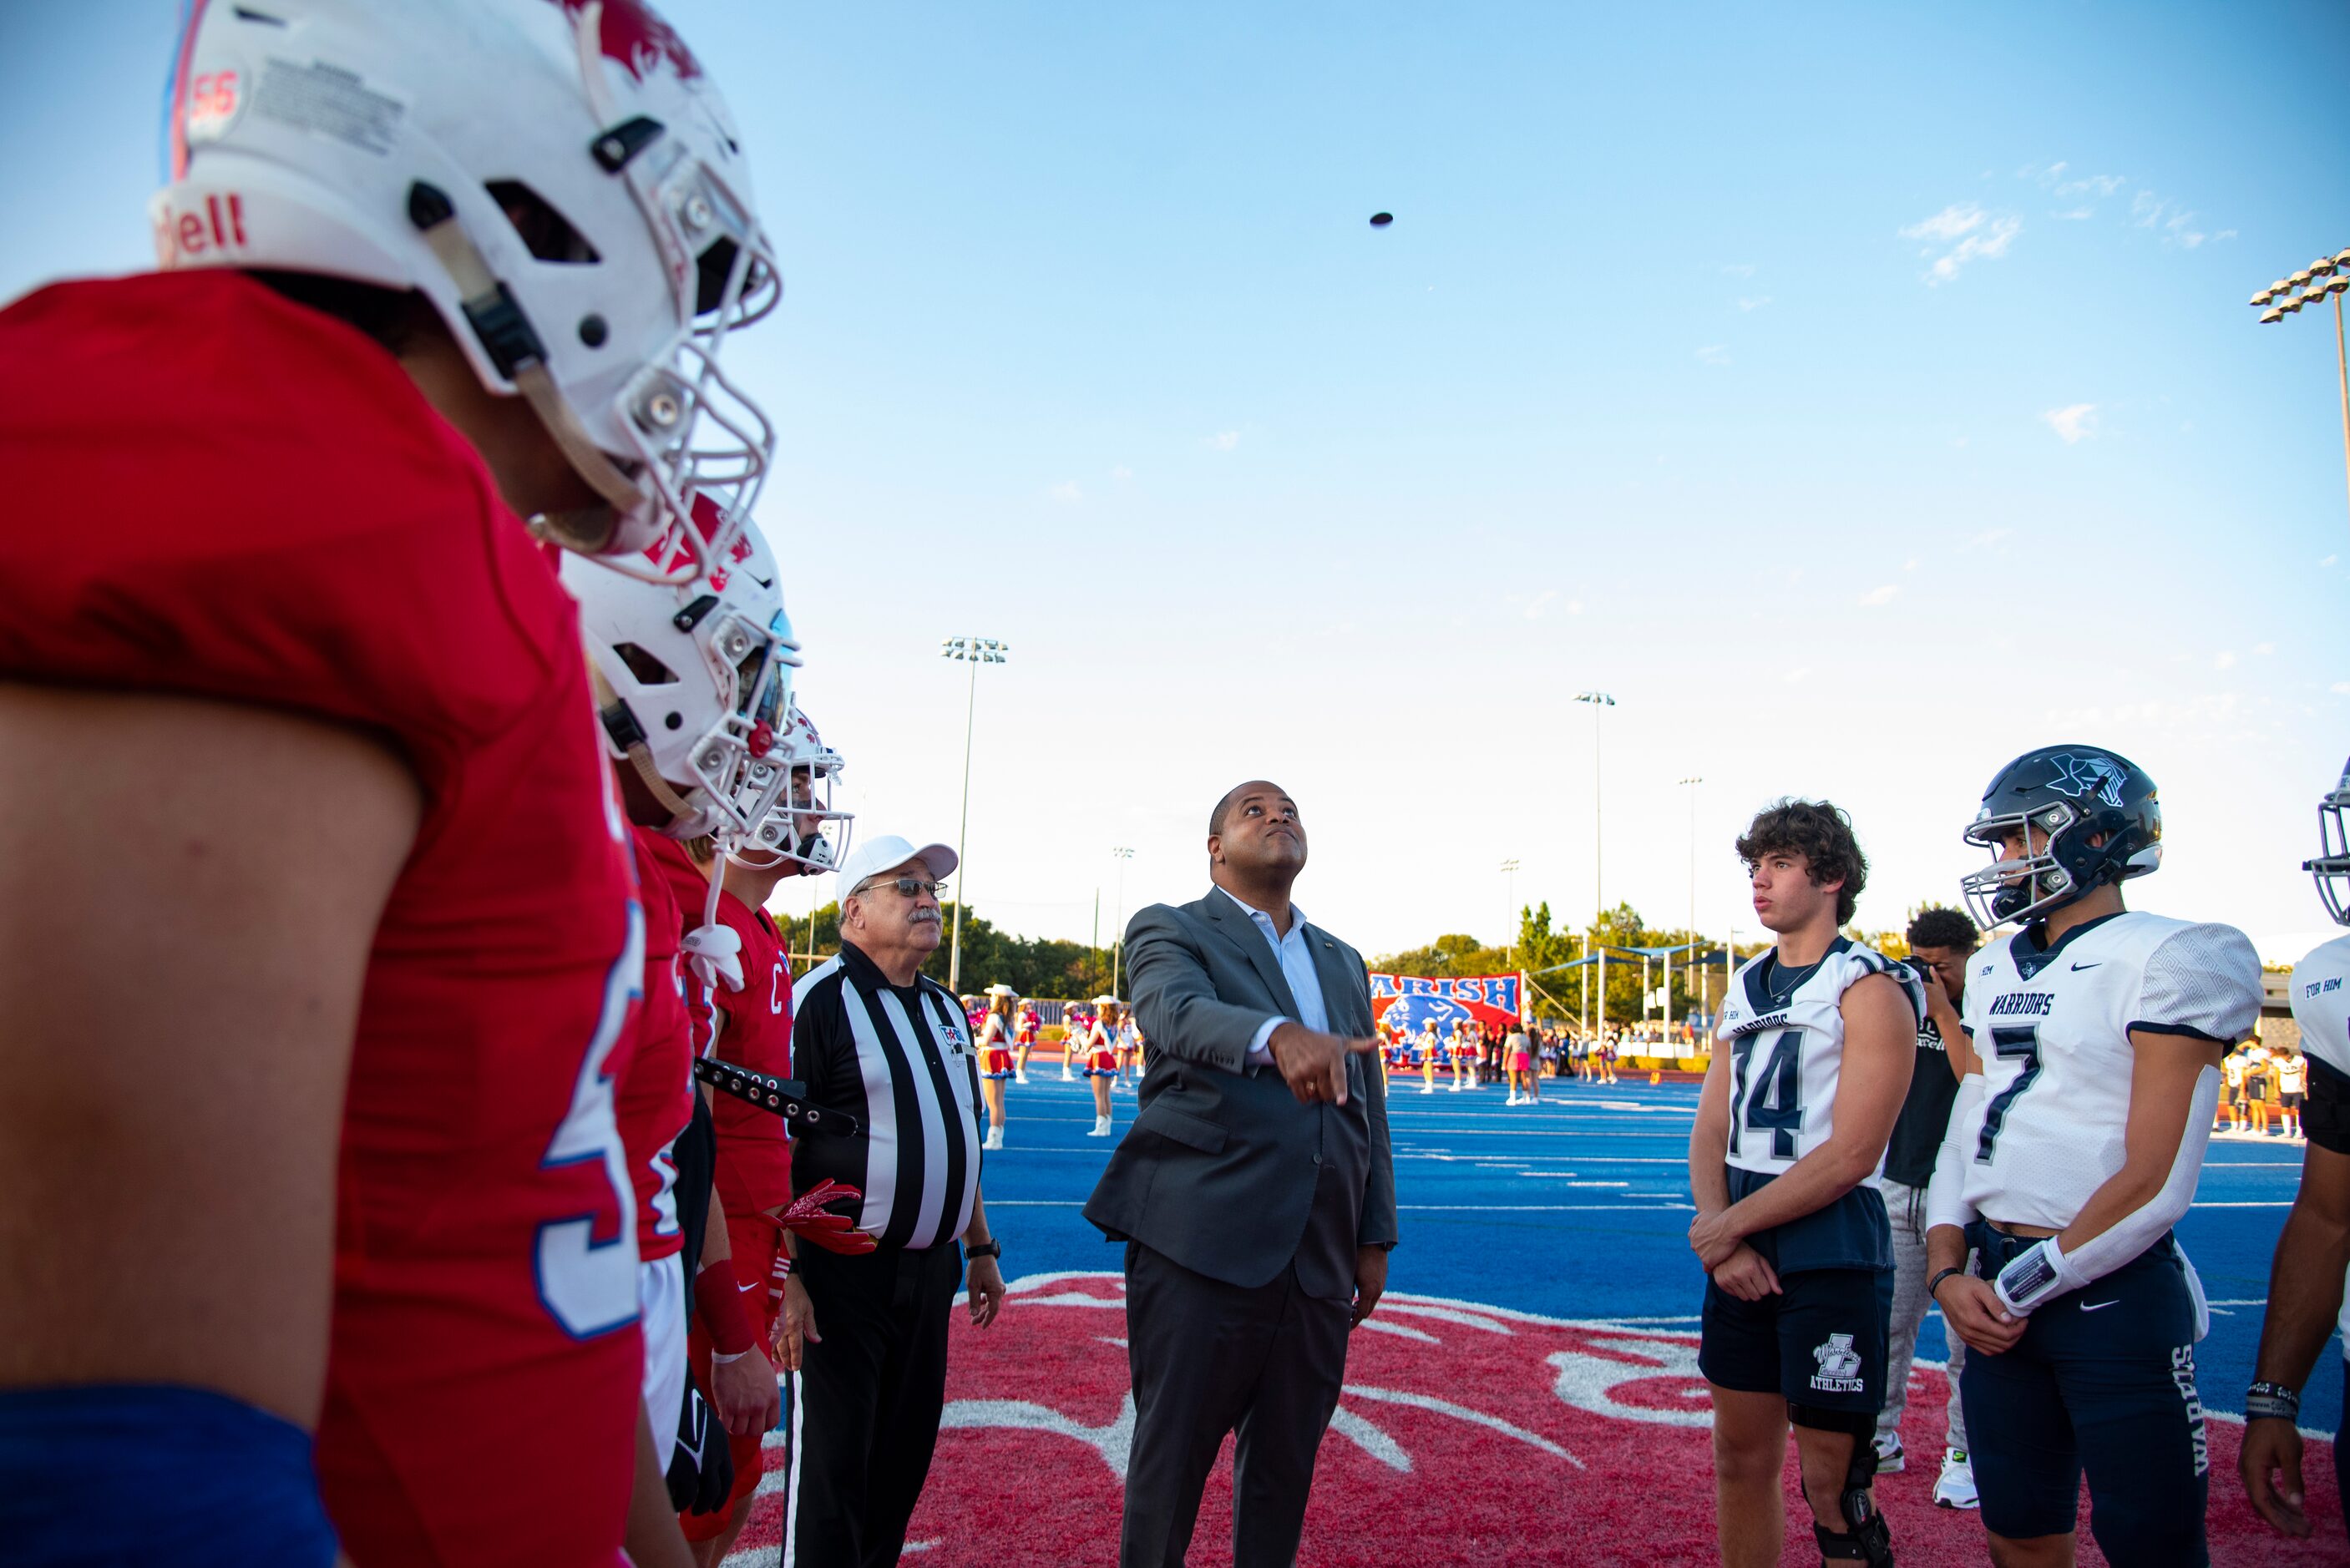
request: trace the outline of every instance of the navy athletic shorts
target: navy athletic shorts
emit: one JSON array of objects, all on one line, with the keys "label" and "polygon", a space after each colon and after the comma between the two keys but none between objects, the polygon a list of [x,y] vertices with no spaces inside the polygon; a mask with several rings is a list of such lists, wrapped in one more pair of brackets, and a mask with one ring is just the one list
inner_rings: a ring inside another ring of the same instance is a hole
[{"label": "navy athletic shorts", "polygon": [[1703,1302],[1699,1364],[1702,1374],[1717,1386],[1738,1391],[1779,1394],[1792,1404],[1875,1417],[1885,1402],[1892,1272],[1861,1269],[1813,1269],[1780,1275],[1782,1293],[1749,1303],[1725,1293],[1709,1280]]},{"label": "navy athletic shorts", "polygon": [[[2209,1459],[2206,1425],[2194,1378],[2195,1310],[2179,1254],[2168,1234],[2130,1263],[2084,1288],[2046,1301],[2031,1314],[2023,1337],[2004,1355],[1968,1355],[1960,1383],[1984,1526],[2012,1540],[2072,1532],[2084,1471],[2091,1493],[2091,1532],[2110,1563],[2199,1568],[2210,1562],[2205,1534]],[[2007,1235],[1979,1220],[1968,1227],[1980,1276],[1990,1279],[2033,1241]]]}]

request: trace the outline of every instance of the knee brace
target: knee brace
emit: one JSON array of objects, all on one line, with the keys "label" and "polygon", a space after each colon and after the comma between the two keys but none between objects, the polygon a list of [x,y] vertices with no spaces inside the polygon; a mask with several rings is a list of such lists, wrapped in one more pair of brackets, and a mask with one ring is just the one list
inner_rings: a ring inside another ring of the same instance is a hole
[{"label": "knee brace", "polygon": [[1814,1538],[1825,1562],[1859,1561],[1874,1568],[1891,1568],[1895,1562],[1887,1525],[1876,1508],[1869,1487],[1877,1469],[1874,1416],[1864,1412],[1831,1410],[1791,1403],[1790,1415],[1794,1425],[1849,1434],[1854,1441],[1847,1469],[1838,1494],[1838,1509],[1847,1528],[1844,1532],[1832,1532],[1814,1522]]}]

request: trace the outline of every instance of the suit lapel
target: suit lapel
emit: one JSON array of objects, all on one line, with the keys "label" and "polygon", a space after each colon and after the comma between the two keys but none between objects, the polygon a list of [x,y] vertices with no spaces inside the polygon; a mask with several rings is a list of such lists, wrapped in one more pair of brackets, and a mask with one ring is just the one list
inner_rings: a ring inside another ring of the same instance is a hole
[{"label": "suit lapel", "polygon": [[1295,1019],[1298,1011],[1296,1002],[1271,948],[1249,915],[1221,888],[1213,888],[1196,907],[1206,916],[1211,925],[1249,961],[1267,986],[1284,1014]]}]

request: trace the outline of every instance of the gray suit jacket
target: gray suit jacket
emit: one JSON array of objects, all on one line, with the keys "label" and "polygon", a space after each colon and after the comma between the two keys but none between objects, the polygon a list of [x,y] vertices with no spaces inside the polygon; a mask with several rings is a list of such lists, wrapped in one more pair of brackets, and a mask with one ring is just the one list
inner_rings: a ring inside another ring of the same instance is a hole
[{"label": "gray suit jacket", "polygon": [[[1246,1288],[1267,1284],[1295,1260],[1308,1293],[1340,1300],[1351,1293],[1356,1247],[1395,1243],[1399,1235],[1383,1076],[1377,1057],[1347,1057],[1348,1099],[1345,1106],[1299,1104],[1276,1067],[1246,1064],[1248,1045],[1268,1016],[1297,1017],[1297,1005],[1269,945],[1243,909],[1213,888],[1204,899],[1184,906],[1152,905],[1136,913],[1125,936],[1133,1011],[1146,1035],[1149,1064],[1140,1087],[1140,1108],[1084,1210],[1087,1218],[1114,1239],[1138,1241],[1196,1272]],[[1366,967],[1356,950],[1310,923],[1305,927],[1333,1033],[1361,1037],[1374,1032]]]}]

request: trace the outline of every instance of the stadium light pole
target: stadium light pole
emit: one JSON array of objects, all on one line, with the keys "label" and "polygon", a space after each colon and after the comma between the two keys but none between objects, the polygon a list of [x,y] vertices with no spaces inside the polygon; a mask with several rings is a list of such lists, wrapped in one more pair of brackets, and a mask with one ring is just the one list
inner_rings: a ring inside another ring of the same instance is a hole
[{"label": "stadium light pole", "polygon": [[[1500,864],[1499,870],[1506,877],[1509,893],[1509,912],[1511,919],[1517,918],[1517,906],[1514,896],[1514,877],[1521,863],[1516,857],[1504,858]],[[1514,962],[1516,943],[1514,938],[1510,935],[1510,928],[1505,920],[1505,936],[1510,938],[1505,943],[1505,949]]]},{"label": "stadium light pole", "polygon": [[1128,846],[1114,846],[1109,852],[1118,860],[1117,898],[1113,929],[1113,973],[1108,993],[1114,996],[1119,994],[1118,985],[1122,953],[1119,949],[1123,918],[1123,879],[1126,865],[1136,852]]},{"label": "stadium light pole", "polygon": [[970,675],[966,721],[966,752],[957,846],[957,894],[954,903],[948,990],[959,993],[961,919],[968,896],[966,853],[969,790],[975,712],[975,688],[977,669],[983,664],[1001,664],[1007,661],[1008,642],[968,635],[941,639],[941,658],[969,663]]},{"label": "stadium light pole", "polygon": [[[1696,885],[1698,788],[1703,782],[1701,775],[1690,775],[1678,781],[1679,785],[1688,787],[1690,792],[1690,857],[1689,861],[1690,932],[1693,944],[1698,938]],[[1699,1012],[1704,1012],[1706,1002],[1703,970],[1692,962],[1699,982]]]},{"label": "stadium light pole", "polygon": [[[1591,706],[1594,716],[1595,820],[1595,938],[1604,911],[1604,842],[1600,716],[1604,710],[1617,706],[1617,701],[1609,694],[1593,690],[1577,693],[1573,701]],[[1604,1034],[1606,1006],[1606,953],[1603,946],[1596,950],[1597,1031]]]},{"label": "stadium light pole", "polygon": [[2346,248],[2279,280],[2252,296],[2250,305],[2262,310],[2261,324],[2274,324],[2328,296],[2332,299],[2336,329],[2337,367],[2342,409],[2346,483],[2350,483],[2350,349],[2345,347],[2343,296],[2350,290],[2350,248]]}]

